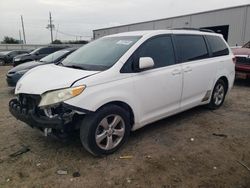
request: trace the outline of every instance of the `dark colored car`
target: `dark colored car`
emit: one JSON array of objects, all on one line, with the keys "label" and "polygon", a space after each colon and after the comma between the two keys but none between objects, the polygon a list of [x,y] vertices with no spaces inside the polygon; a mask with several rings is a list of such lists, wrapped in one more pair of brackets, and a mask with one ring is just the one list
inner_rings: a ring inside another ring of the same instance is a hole
[{"label": "dark colored car", "polygon": [[15,87],[18,80],[29,70],[33,68],[41,65],[52,64],[56,64],[60,63],[63,59],[76,50],[78,48],[65,48],[67,49],[60,50],[53,53],[45,57],[38,61],[33,61],[24,63],[15,67],[8,71],[7,75],[6,76],[6,80],[8,84],[8,86],[13,87]]},{"label": "dark colored car", "polygon": [[19,55],[23,54],[27,54],[30,52],[27,50],[14,50],[12,51],[4,51],[0,52],[0,65],[4,65],[11,64],[13,62],[13,58]]},{"label": "dark colored car", "polygon": [[236,78],[243,79],[250,79],[250,42],[247,42],[242,48],[238,48],[232,49],[233,52],[236,58],[236,64],[235,68],[236,72]]},{"label": "dark colored car", "polygon": [[48,47],[43,47],[36,49],[30,53],[29,54],[25,54],[16,56],[13,60],[13,66],[16,66],[23,63],[30,61],[39,60],[44,57],[59,50],[63,49],[66,47],[52,46],[46,46]]}]

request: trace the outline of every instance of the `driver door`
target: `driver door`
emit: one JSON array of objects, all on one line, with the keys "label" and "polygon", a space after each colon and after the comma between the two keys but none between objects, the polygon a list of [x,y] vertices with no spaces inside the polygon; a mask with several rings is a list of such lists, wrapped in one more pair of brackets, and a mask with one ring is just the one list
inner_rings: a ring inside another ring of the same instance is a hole
[{"label": "driver door", "polygon": [[140,125],[142,126],[160,119],[177,112],[180,110],[180,106],[182,87],[182,72],[181,65],[177,64],[176,63],[171,35],[163,35],[151,38],[142,44],[140,48],[135,52],[137,62],[140,57],[151,57],[154,61],[154,67],[148,70],[142,70],[136,73],[133,78],[135,97],[136,95],[137,106],[139,113]]}]

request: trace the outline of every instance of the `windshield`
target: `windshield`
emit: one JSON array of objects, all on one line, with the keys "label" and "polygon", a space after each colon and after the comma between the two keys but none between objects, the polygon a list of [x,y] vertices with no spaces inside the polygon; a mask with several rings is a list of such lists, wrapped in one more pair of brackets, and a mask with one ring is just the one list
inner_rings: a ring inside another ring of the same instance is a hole
[{"label": "windshield", "polygon": [[40,62],[47,63],[53,62],[55,60],[61,57],[70,51],[66,50],[61,50],[56,52],[55,52],[47,56],[46,56],[40,60]]},{"label": "windshield", "polygon": [[34,54],[40,50],[42,48],[38,48],[36,49],[31,52],[30,53],[30,54]]},{"label": "windshield", "polygon": [[82,47],[70,55],[62,61],[62,65],[69,67],[81,68],[87,70],[105,70],[109,68],[115,64],[130,47],[138,41],[141,37],[139,36],[124,36],[120,37],[112,37],[102,38],[92,42]]}]

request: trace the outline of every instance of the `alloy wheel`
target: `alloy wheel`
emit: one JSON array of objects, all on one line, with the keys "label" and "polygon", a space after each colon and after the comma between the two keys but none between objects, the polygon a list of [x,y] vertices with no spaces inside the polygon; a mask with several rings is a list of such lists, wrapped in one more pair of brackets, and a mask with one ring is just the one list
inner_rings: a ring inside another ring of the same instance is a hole
[{"label": "alloy wheel", "polygon": [[97,146],[104,150],[110,150],[116,147],[122,140],[125,134],[125,123],[121,116],[114,114],[106,116],[102,119],[97,127],[95,137],[96,142]]}]

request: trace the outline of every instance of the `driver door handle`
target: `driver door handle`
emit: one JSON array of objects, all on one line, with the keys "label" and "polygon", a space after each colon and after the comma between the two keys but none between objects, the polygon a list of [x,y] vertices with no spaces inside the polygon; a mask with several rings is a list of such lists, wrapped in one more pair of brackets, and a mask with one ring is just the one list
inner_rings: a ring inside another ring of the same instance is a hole
[{"label": "driver door handle", "polygon": [[172,75],[177,75],[181,74],[181,70],[179,69],[175,69],[172,71]]},{"label": "driver door handle", "polygon": [[191,72],[192,70],[193,69],[189,66],[188,66],[184,68],[184,72]]}]

